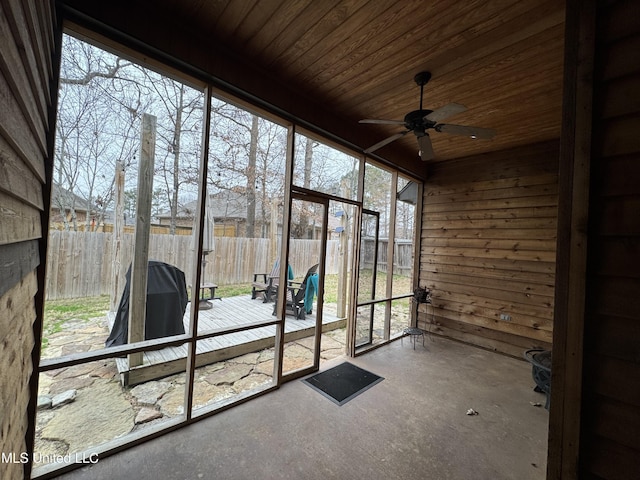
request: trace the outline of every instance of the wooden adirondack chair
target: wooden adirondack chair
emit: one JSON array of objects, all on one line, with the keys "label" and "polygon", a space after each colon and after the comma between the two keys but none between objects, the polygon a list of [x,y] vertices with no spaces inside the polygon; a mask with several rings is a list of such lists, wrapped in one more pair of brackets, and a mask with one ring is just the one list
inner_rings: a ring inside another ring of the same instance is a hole
[{"label": "wooden adirondack chair", "polygon": [[[305,295],[309,277],[316,274],[319,265],[315,263],[307,272],[302,282],[287,281],[286,302],[286,312],[292,313],[299,320],[305,319],[305,308],[304,304],[305,300]],[[277,288],[274,296],[276,300],[276,304],[274,306],[273,315],[276,315],[278,306],[277,305]]]},{"label": "wooden adirondack chair", "polygon": [[[277,259],[270,273],[253,273],[252,294],[251,298],[255,299],[259,293],[263,293],[263,302],[266,303],[274,300],[278,285],[279,285],[279,271],[280,267],[279,263],[279,259]],[[292,267],[289,264],[288,269],[288,278],[290,281],[294,277]]]}]

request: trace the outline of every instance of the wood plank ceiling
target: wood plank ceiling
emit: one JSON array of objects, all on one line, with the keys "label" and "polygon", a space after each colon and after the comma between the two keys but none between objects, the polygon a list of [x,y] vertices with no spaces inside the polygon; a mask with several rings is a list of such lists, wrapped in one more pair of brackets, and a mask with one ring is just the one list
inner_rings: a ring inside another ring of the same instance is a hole
[{"label": "wood plank ceiling", "polygon": [[[435,109],[453,101],[467,106],[467,111],[449,118],[444,122],[493,128],[499,133],[491,140],[478,140],[436,132],[431,135],[437,161],[539,142],[559,137],[561,116],[564,16],[564,2],[536,0],[401,1],[391,0],[129,0],[128,4],[151,7],[155,13],[185,26],[198,37],[212,41],[270,75],[314,104],[324,105],[352,129],[367,130],[367,135],[359,136],[376,142],[403,130],[403,126],[364,125],[357,122],[364,118],[403,119],[406,113],[419,107],[419,87],[412,81],[415,74],[425,69],[433,74],[425,89],[424,108]],[[394,149],[401,149],[418,162],[416,137],[410,134],[376,152],[382,156]]]}]

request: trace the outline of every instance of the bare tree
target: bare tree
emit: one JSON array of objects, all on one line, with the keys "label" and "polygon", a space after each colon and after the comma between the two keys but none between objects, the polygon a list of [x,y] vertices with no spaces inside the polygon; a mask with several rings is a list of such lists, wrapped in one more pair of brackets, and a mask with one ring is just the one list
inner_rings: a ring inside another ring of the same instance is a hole
[{"label": "bare tree", "polygon": [[212,107],[211,145],[209,153],[209,183],[214,192],[231,191],[238,193],[245,199],[246,217],[245,236],[250,237],[256,236],[258,222],[261,226],[259,234],[265,237],[268,233],[266,227],[270,216],[271,200],[274,196],[283,196],[283,179],[286,144],[286,130],[282,127],[225,102],[214,100]]},{"label": "bare tree", "polygon": [[[284,193],[284,163],[286,156],[286,130],[282,127],[271,122],[264,120],[260,122],[260,137],[262,146],[259,151],[260,168],[257,175],[256,184],[259,190],[260,206],[258,219],[262,227],[261,236],[265,239],[270,233],[267,228],[272,219],[278,217],[277,212],[272,216],[271,208],[277,208],[283,199]],[[277,229],[277,225],[271,225],[272,229]]]},{"label": "bare tree", "polygon": [[202,122],[204,96],[202,91],[195,90],[184,84],[145,69],[141,69],[146,81],[155,93],[156,103],[153,109],[158,118],[158,141],[157,152],[165,152],[164,156],[157,160],[155,174],[162,179],[162,187],[170,212],[170,233],[175,234],[182,191],[188,186],[196,186],[199,173],[200,129]]},{"label": "bare tree", "polygon": [[[311,205],[306,202],[297,205],[298,207],[294,213],[294,218],[292,219],[291,230],[292,235],[297,238],[313,238],[313,233],[310,227],[310,217],[312,214]],[[306,137],[304,150],[304,154],[302,186],[307,189],[311,189],[311,176],[313,169],[313,158],[314,142],[311,138]]]},{"label": "bare tree", "polygon": [[[65,36],[61,69],[61,78],[56,167],[56,177],[59,185],[83,199],[86,211],[92,213],[86,217],[87,226],[94,219],[100,222],[113,202],[115,164],[119,161],[126,167],[129,192],[135,184],[137,165],[135,161],[139,143],[139,125],[142,112],[151,113],[158,118],[158,152],[164,152],[156,161],[156,181],[160,181],[171,213],[171,231],[175,232],[177,214],[183,189],[192,190],[197,183],[202,117],[203,93],[174,80],[156,73],[69,36]],[[71,222],[66,228],[76,227],[76,209],[81,205],[71,205]],[[159,186],[154,190],[157,197]]]},{"label": "bare tree", "polygon": [[[70,213],[71,225],[63,215],[66,229],[78,229],[77,209],[81,207],[87,212],[85,222],[88,227],[93,220],[101,222],[113,196],[113,173],[117,159],[129,164],[135,150],[137,112],[141,106],[140,86],[126,75],[126,70],[131,68],[130,63],[69,36],[65,36],[61,68],[56,151],[54,175],[60,191],[67,190],[71,195],[65,196],[73,202],[66,206]],[[78,205],[74,200],[82,197],[84,205]],[[56,205],[64,212],[63,205]],[[53,201],[60,202],[61,196]],[[119,96],[112,93],[119,91]]]},{"label": "bare tree", "polygon": [[[127,189],[130,197],[136,179],[139,120],[143,111],[158,117],[155,182],[156,211],[164,204],[168,207],[171,233],[175,232],[181,207],[197,193],[204,96],[202,92],[65,35],[64,56],[61,69],[61,86],[56,163],[56,177],[60,185],[82,198],[86,210],[101,220],[113,203],[115,162],[121,162],[127,170]],[[249,237],[269,235],[268,224],[275,218],[270,211],[283,196],[287,129],[232,104],[212,98],[209,160],[209,193],[231,191],[247,210],[245,234]],[[301,184],[306,188],[339,193],[344,170],[331,148],[307,138],[301,163]],[[300,212],[301,235],[309,237],[310,222],[315,218],[313,212]],[[78,224],[72,205],[71,221],[67,226]]]}]

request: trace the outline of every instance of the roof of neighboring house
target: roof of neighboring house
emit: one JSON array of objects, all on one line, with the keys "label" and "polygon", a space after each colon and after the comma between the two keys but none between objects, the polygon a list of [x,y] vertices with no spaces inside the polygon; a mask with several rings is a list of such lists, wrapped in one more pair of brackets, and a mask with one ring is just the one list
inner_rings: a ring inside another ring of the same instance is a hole
[{"label": "roof of neighboring house", "polygon": [[[226,190],[215,194],[211,194],[209,200],[209,208],[213,211],[213,216],[216,221],[223,219],[231,219],[246,220],[247,216],[247,204],[246,195],[242,192],[231,190]],[[177,211],[177,218],[184,219],[190,219],[194,218],[197,206],[197,201],[193,201],[186,204]],[[335,231],[340,225],[340,220],[330,215],[328,221],[328,227],[330,231]],[[170,213],[165,211],[157,216],[158,219],[166,219],[170,218]],[[256,197],[256,210],[258,212],[262,203],[260,199]],[[271,206],[267,205],[267,211],[269,214]],[[321,218],[316,219],[321,223]],[[296,216],[294,211],[294,217]]]},{"label": "roof of neighboring house", "polygon": [[72,208],[77,212],[87,212],[87,204],[86,200],[53,182],[52,186],[51,199],[51,207],[56,209],[65,210]]},{"label": "roof of neighboring house", "polygon": [[[247,198],[245,193],[237,190],[225,190],[209,196],[209,207],[212,211],[213,217],[221,219],[247,219]],[[179,208],[177,214],[177,218],[194,218],[197,207],[197,201],[192,201]],[[170,213],[166,211],[158,215],[158,219],[170,218]],[[262,201],[256,197],[256,212],[260,208]]]}]

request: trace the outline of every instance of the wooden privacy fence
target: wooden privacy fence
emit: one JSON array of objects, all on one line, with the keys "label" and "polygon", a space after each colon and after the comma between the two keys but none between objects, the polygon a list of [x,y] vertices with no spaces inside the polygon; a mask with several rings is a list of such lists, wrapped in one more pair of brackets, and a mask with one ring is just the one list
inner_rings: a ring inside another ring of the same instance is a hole
[{"label": "wooden privacy fence", "polygon": [[[409,240],[397,239],[394,245],[394,274],[407,276],[411,275],[413,264],[413,242]],[[375,239],[364,237],[361,242],[362,248],[360,256],[361,268],[372,268],[374,259],[375,247]],[[378,239],[378,246],[377,268],[379,272],[388,272],[388,239]]]},{"label": "wooden privacy fence", "polygon": [[[46,299],[89,297],[101,295],[112,295],[113,251],[113,237],[111,233],[59,231],[50,231],[47,265]],[[221,285],[252,282],[254,273],[271,271],[273,264],[271,240],[259,238],[215,237],[215,250],[207,254],[203,280]],[[191,236],[177,235],[152,235],[150,236],[149,259],[165,262],[177,267],[185,273],[187,284],[191,283],[193,272],[193,242]],[[296,276],[303,276],[310,266],[319,262],[320,240],[292,240],[290,247],[291,264]],[[338,240],[329,240],[327,246],[327,274],[338,274],[340,257]],[[121,276],[125,274],[132,261],[134,234],[124,234],[122,243]],[[397,273],[405,273],[406,268],[410,268],[410,262],[405,265],[399,264]],[[386,244],[381,246],[386,259]],[[119,298],[121,292],[115,292]]]},{"label": "wooden privacy fence", "polygon": [[[102,295],[112,295],[113,251],[113,237],[110,233],[50,231],[46,287],[46,299],[87,297]],[[247,283],[253,280],[253,274],[259,272],[270,272],[273,266],[270,239],[215,237],[215,250],[207,254],[203,280],[223,284]],[[151,234],[149,248],[149,259],[165,262],[175,266],[184,271],[187,283],[191,282],[193,271],[193,237],[180,235],[155,235]],[[319,262],[320,241],[315,240],[291,240],[291,263],[296,275],[302,276],[311,265]],[[134,234],[124,234],[122,245],[121,275],[125,274],[132,261]],[[338,241],[328,241],[327,270],[330,274],[338,273]]]}]

